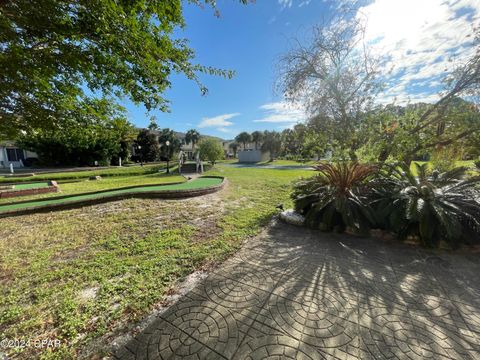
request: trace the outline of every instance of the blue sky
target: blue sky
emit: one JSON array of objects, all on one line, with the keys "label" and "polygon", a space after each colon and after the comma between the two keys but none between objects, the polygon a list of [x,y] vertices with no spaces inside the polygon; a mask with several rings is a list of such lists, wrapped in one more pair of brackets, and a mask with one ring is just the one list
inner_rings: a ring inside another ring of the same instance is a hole
[{"label": "blue sky", "polygon": [[[273,89],[278,58],[291,47],[293,38],[306,36],[310,28],[335,12],[340,2],[344,3],[350,0],[260,0],[245,6],[234,0],[223,0],[216,2],[222,17],[215,17],[211,8],[202,9],[193,5],[184,5],[187,28],[178,35],[190,39],[190,46],[195,49],[197,63],[236,71],[236,78],[229,80],[217,77],[202,76],[202,80],[209,90],[208,96],[202,96],[197,85],[181,76],[174,76],[172,89],[165,94],[171,102],[171,113],[154,111],[147,115],[144,108],[123,100],[131,120],[136,126],[147,127],[150,115],[155,115],[160,127],[169,127],[181,132],[196,127],[202,134],[214,135],[227,139],[232,138],[241,131],[267,130],[281,130],[305,119],[305,115],[300,106],[292,106],[283,102]],[[391,64],[395,65],[387,92],[380,98],[380,102],[434,101],[439,86],[437,74],[451,55],[456,54],[456,60],[468,55],[469,34],[473,24],[478,23],[480,10],[480,0],[371,0],[359,9],[358,16],[367,17],[367,38],[375,43],[376,51],[389,55]]]}]

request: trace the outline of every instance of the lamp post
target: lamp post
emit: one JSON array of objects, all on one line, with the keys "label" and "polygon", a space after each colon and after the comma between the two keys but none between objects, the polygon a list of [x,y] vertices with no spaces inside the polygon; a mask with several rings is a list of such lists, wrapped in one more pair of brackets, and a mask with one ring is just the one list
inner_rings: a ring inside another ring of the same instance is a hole
[{"label": "lamp post", "polygon": [[165,143],[166,147],[167,163],[167,169],[166,173],[168,174],[170,173],[169,168],[170,153],[169,152],[170,141],[167,140]]},{"label": "lamp post", "polygon": [[140,160],[142,168],[143,166],[143,155],[141,151],[142,148],[141,145],[137,145],[137,147],[136,148],[138,149],[140,156]]}]

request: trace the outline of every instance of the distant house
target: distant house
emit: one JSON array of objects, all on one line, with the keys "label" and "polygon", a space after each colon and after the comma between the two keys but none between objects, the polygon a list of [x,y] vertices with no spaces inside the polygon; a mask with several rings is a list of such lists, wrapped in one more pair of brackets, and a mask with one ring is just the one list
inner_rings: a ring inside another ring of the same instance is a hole
[{"label": "distant house", "polygon": [[258,150],[252,150],[248,149],[246,150],[242,150],[237,153],[238,157],[238,161],[242,163],[254,163],[266,161],[270,159],[270,152],[266,151]]},{"label": "distant house", "polygon": [[[186,155],[189,160],[193,160],[195,158],[195,154],[199,144],[195,144],[195,150],[193,147],[191,143],[186,143],[186,142],[185,138],[186,134],[181,132],[176,132],[177,137],[182,141],[181,149]],[[200,142],[202,138],[213,138],[215,139],[224,146],[225,141],[222,139],[215,137],[204,135],[200,135]]]},{"label": "distant house", "polygon": [[[184,133],[176,132],[177,137],[181,140],[182,145],[181,146],[181,150],[185,153],[188,160],[193,160],[195,157],[195,150],[192,143],[187,144],[185,138],[186,134]],[[197,148],[198,147],[198,143],[194,146]]]},{"label": "distant house", "polygon": [[233,157],[234,155],[232,150],[229,146],[230,144],[234,142],[234,140],[227,140],[222,142],[222,145],[224,152],[225,157],[228,158]]},{"label": "distant house", "polygon": [[[249,163],[253,163],[265,161],[269,160],[270,156],[270,152],[261,151],[262,143],[255,144],[254,142],[250,142],[245,144],[236,142],[238,143],[237,156],[239,162]],[[233,151],[229,148],[231,143],[236,141],[234,140],[230,140],[223,143],[223,146],[227,157],[233,157]]]},{"label": "distant house", "polygon": [[[225,153],[225,157],[230,158],[234,156],[233,150],[230,148],[230,144],[235,142],[237,141],[233,140],[226,140],[221,142]],[[254,151],[255,149],[255,143],[246,143],[245,150],[243,144],[237,142],[238,143],[237,156],[240,151]],[[259,150],[261,146],[261,144],[260,143],[258,146]]]},{"label": "distant house", "polygon": [[0,168],[9,168],[12,163],[14,168],[20,168],[25,166],[25,159],[38,158],[37,154],[17,147],[13,141],[4,141],[0,143]]}]

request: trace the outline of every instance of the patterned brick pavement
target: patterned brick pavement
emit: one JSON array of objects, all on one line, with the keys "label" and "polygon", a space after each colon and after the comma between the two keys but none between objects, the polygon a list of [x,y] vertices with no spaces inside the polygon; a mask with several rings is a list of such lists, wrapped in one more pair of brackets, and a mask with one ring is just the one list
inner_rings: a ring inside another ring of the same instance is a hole
[{"label": "patterned brick pavement", "polygon": [[394,243],[383,243],[377,239],[361,239],[343,235],[327,234],[277,223],[260,236],[248,242],[236,256],[217,269],[191,292],[170,308],[132,341],[115,354],[118,360],[177,359],[365,359],[480,359],[480,262],[477,255],[439,254]]}]

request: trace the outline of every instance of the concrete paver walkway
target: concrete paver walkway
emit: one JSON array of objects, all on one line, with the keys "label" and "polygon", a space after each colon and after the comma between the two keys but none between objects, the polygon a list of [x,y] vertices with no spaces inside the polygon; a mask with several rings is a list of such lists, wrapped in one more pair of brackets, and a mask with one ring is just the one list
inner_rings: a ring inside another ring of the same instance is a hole
[{"label": "concrete paver walkway", "polygon": [[480,359],[480,263],[477,255],[436,254],[395,243],[384,243],[377,239],[365,239],[333,234],[327,234],[281,224],[275,224],[264,233],[245,244],[241,251],[216,270],[193,290],[165,312],[131,342],[115,354],[117,359],[354,359]]}]

